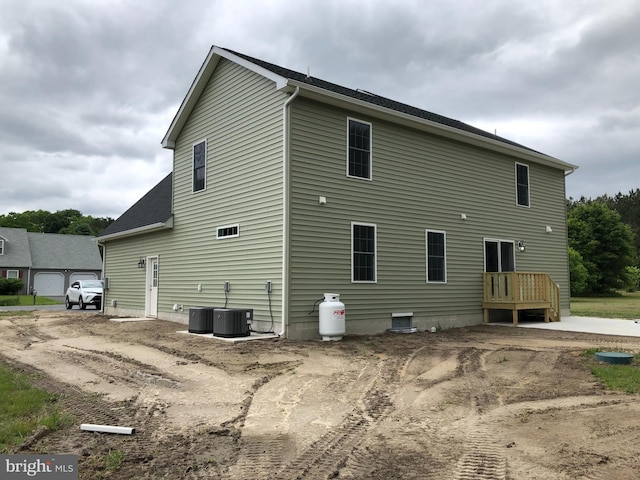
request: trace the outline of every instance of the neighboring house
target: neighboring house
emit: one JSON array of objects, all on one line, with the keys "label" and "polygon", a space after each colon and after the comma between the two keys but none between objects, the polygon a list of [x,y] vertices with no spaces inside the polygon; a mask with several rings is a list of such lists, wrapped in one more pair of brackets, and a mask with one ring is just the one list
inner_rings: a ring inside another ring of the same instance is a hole
[{"label": "neighboring house", "polygon": [[[293,339],[318,338],[318,310],[313,306],[326,292],[339,293],[346,306],[346,333],[376,333],[397,325],[412,325],[420,329],[469,325],[483,322],[483,309],[501,308],[516,276],[482,275],[486,272],[540,272],[553,282],[530,277],[520,279],[517,291],[560,285],[559,303],[551,307],[553,318],[569,310],[569,279],[565,201],[565,177],[575,166],[457,121],[362,91],[346,88],[218,47],[212,47],[161,144],[174,151],[173,172],[97,237],[105,249],[105,276],[109,278],[109,288],[105,293],[105,313],[147,316],[187,323],[190,306],[221,306],[254,308],[254,330],[270,330]],[[533,308],[542,304],[507,304],[507,309]]]},{"label": "neighboring house", "polygon": [[95,238],[86,236],[37,233],[29,232],[25,229],[0,227],[0,275],[5,278],[21,278],[24,284],[23,294],[30,294],[36,291],[39,296],[62,297],[70,283],[80,279],[101,279],[102,260]]}]

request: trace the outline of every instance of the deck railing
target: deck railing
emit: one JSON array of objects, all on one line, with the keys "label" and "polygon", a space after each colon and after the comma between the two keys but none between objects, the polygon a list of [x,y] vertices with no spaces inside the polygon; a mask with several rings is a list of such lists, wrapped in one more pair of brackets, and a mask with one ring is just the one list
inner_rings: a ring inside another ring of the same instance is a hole
[{"label": "deck railing", "polygon": [[547,273],[529,272],[489,272],[484,274],[484,292],[483,307],[487,313],[487,309],[509,309],[514,311],[514,323],[517,323],[517,310],[545,309],[545,320],[560,321],[560,289]]}]

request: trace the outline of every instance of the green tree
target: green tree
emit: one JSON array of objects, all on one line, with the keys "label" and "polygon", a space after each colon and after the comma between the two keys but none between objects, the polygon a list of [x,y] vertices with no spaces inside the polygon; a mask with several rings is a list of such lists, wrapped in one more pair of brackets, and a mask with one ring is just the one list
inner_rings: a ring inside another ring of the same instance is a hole
[{"label": "green tree", "polygon": [[30,232],[71,234],[82,235],[97,235],[113,222],[113,218],[105,217],[95,218],[91,216],[84,216],[80,211],[73,209],[59,210],[54,213],[42,210],[32,211],[26,211],[21,213],[11,212],[6,215],[0,215],[0,227],[23,228]]},{"label": "green tree", "polygon": [[569,257],[570,279],[570,291],[572,296],[582,295],[588,288],[588,283],[589,273],[587,269],[584,265],[583,259],[580,253],[569,246]]},{"label": "green tree", "polygon": [[579,252],[582,257],[584,266],[588,271],[587,291],[594,293],[606,293],[623,287],[627,282],[626,267],[633,264],[634,258],[634,244],[633,235],[628,225],[621,221],[620,215],[601,202],[593,201],[585,201],[575,205],[570,210],[568,216],[568,226],[569,246]]}]

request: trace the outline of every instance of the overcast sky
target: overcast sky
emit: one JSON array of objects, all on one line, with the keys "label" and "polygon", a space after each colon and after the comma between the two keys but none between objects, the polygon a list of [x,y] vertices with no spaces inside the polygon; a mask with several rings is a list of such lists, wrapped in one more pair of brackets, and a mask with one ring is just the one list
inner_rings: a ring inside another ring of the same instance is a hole
[{"label": "overcast sky", "polygon": [[640,188],[640,0],[359,0],[241,0],[0,0],[0,214],[42,209],[52,211],[73,208],[87,215],[117,217],[172,170],[172,152],[159,144],[212,44],[228,48],[298,71],[352,88],[360,88],[477,126],[581,167],[567,178],[567,197],[593,197]]}]

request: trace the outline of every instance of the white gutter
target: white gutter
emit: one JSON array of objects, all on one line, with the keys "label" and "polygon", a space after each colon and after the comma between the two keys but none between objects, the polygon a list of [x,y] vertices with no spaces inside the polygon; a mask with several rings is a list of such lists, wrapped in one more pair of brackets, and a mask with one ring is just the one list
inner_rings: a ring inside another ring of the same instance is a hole
[{"label": "white gutter", "polygon": [[577,166],[573,166],[573,168],[565,173],[565,177],[566,177],[574,173],[579,167]]},{"label": "white gutter", "polygon": [[173,214],[168,220],[164,222],[160,222],[136,228],[102,236],[96,237],[96,241],[98,242],[120,238],[124,238],[130,236],[137,235],[143,233],[148,233],[155,230],[169,229],[173,228]]},{"label": "white gutter", "polygon": [[282,315],[281,322],[282,326],[279,335],[282,338],[286,332],[288,312],[288,272],[289,264],[288,260],[289,226],[289,174],[290,176],[289,165],[290,156],[289,147],[289,137],[288,133],[289,127],[289,112],[288,108],[291,103],[299,94],[300,87],[296,87],[295,91],[285,102],[283,106],[283,216],[282,273],[282,290],[281,309]]}]

